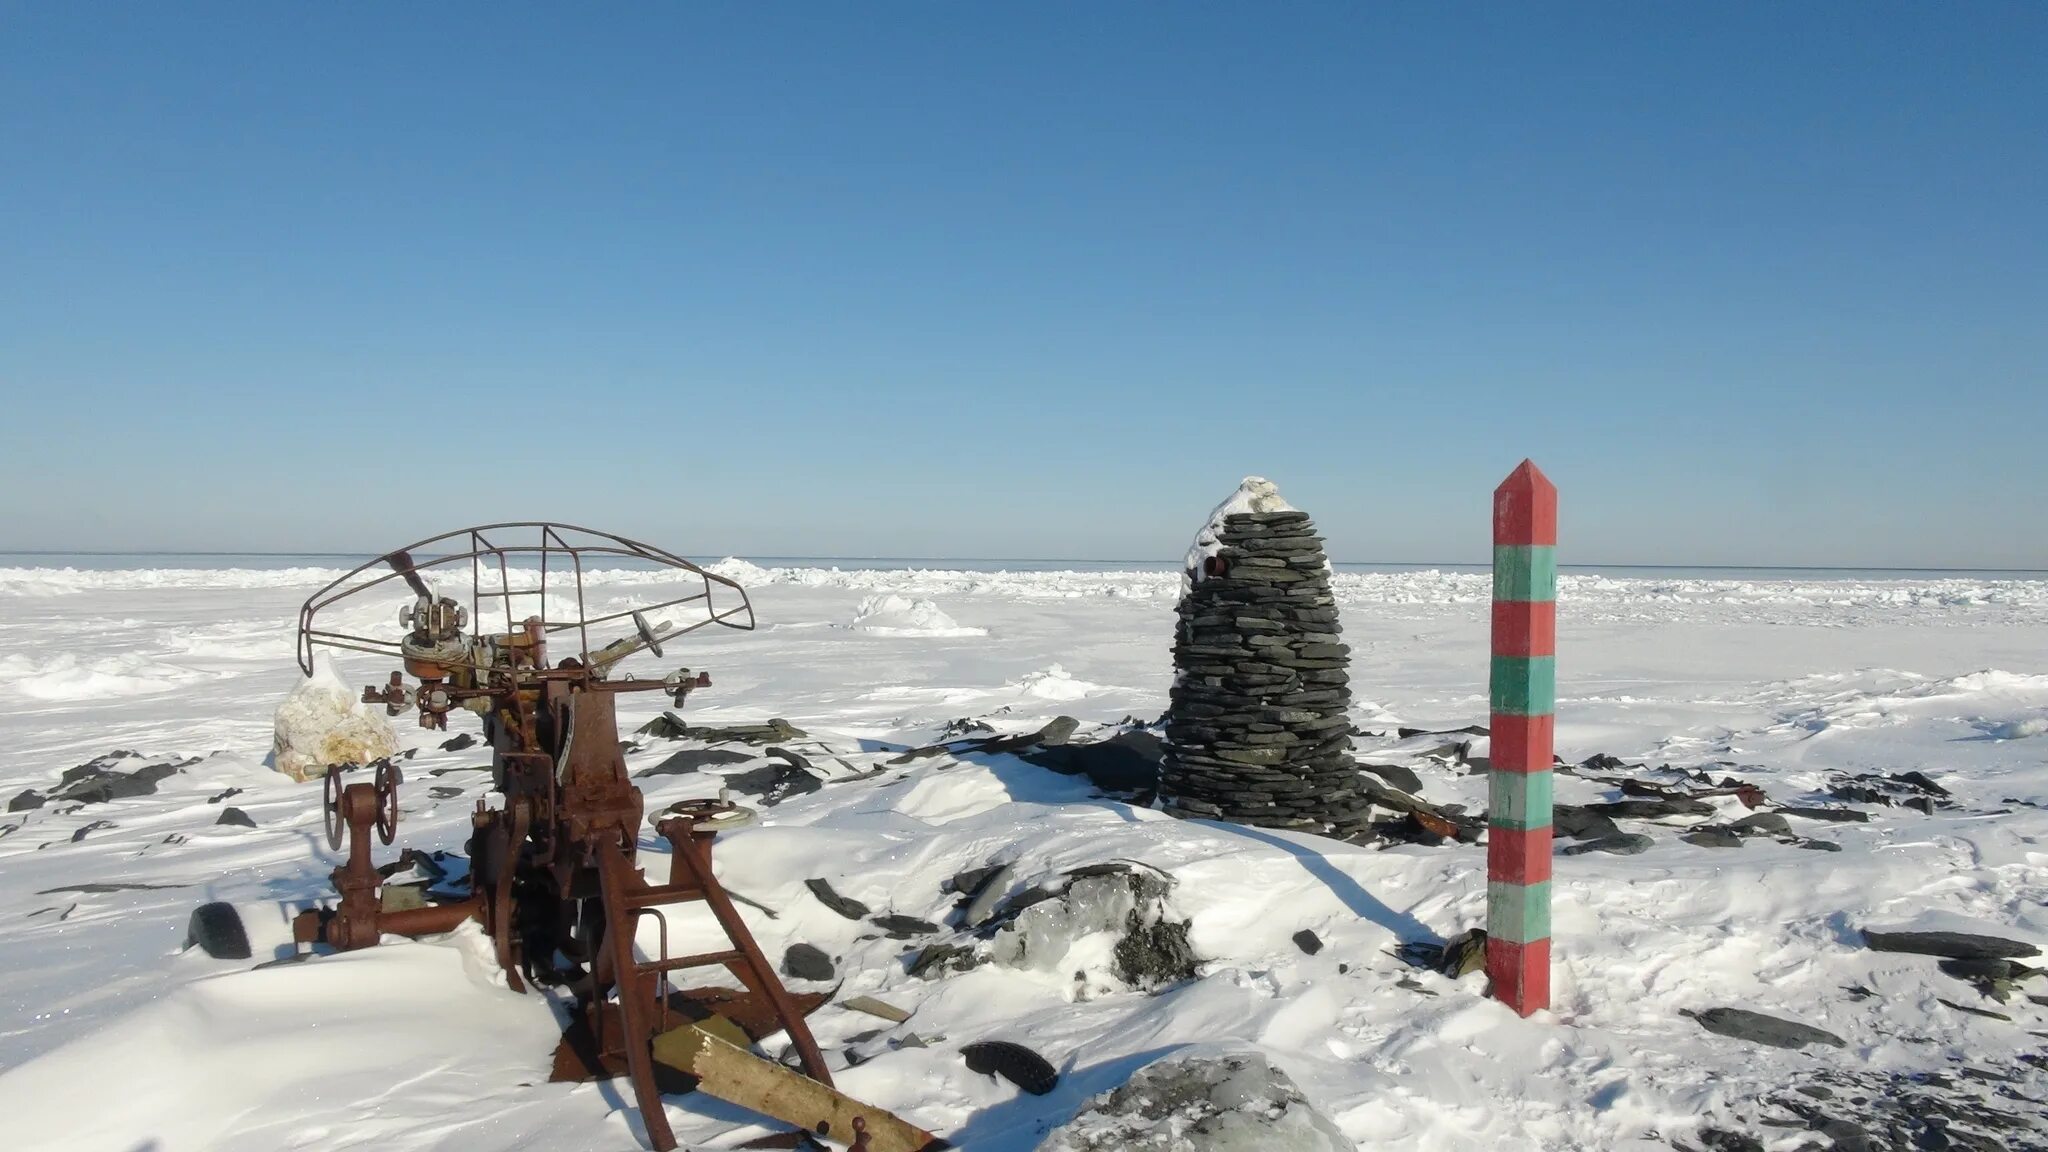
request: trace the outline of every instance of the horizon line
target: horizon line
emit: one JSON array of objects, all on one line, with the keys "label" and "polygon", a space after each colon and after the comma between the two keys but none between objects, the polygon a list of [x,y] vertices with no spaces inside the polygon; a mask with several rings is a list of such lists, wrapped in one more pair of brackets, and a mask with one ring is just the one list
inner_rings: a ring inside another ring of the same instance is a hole
[{"label": "horizon line", "polygon": [[[1665,570],[1839,572],[1876,571],[1927,573],[1977,572],[2008,574],[2048,574],[2048,567],[2038,568],[1960,565],[1936,566],[1896,565],[1828,565],[1749,563],[1694,564],[1602,561],[1559,563],[1558,568],[1628,568]],[[769,561],[886,561],[943,564],[1057,563],[1175,565],[1180,561],[1168,559],[1053,557],[943,557],[939,556],[754,554],[726,553],[722,558]],[[203,550],[0,549],[0,556],[163,557],[340,558],[360,560],[376,560],[383,553],[321,550],[301,551]],[[1331,560],[1334,565],[1405,567],[1491,567],[1491,560],[1451,561]]]}]

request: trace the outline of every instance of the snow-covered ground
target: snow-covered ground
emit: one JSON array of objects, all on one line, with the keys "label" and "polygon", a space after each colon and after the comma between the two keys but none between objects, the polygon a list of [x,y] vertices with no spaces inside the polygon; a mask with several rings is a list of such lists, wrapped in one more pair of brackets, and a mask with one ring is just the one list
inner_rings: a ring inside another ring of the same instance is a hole
[{"label": "snow-covered ground", "polygon": [[[717,849],[727,886],[777,913],[749,915],[768,953],[809,942],[837,960],[838,993],[811,1021],[847,1090],[976,1150],[1019,1152],[1155,1056],[1193,1046],[1255,1046],[1360,1146],[1418,1150],[1701,1147],[1709,1127],[1747,1133],[1772,1149],[1855,1145],[1828,1118],[1882,1130],[1956,1106],[1955,1139],[2008,1124],[1988,1147],[2043,1145],[2048,978],[2022,982],[2003,1004],[1938,970],[1934,958],[1870,951],[1861,928],[1938,927],[2048,944],[2048,579],[1966,577],[1737,579],[1568,575],[1560,581],[1559,753],[1648,765],[1557,777],[1560,804],[1619,799],[1618,778],[1674,782],[1662,764],[1760,784],[1774,806],[1858,808],[1867,823],[1789,817],[1793,834],[1718,849],[1680,839],[1686,827],[1749,815],[1736,796],[1715,798],[1715,815],[1620,824],[1653,840],[1639,855],[1563,854],[1555,861],[1555,1010],[1524,1022],[1483,996],[1483,975],[1454,980],[1397,958],[1400,943],[1439,941],[1484,920],[1483,846],[1359,845],[1162,817],[1004,753],[888,761],[965,717],[1014,734],[1072,715],[1085,741],[1165,708],[1177,572],[774,569],[732,560],[717,567],[750,587],[762,628],[677,640],[668,656],[714,675],[685,718],[704,725],[784,718],[809,735],[786,746],[835,779],[772,807]],[[53,789],[65,771],[120,749],[141,753],[112,768],[192,759],[148,795],[12,811],[0,818],[0,1138],[7,1149],[621,1149],[639,1138],[629,1093],[545,1082],[557,1022],[543,999],[507,992],[472,932],[264,969],[181,950],[190,908],[214,899],[273,914],[322,894],[336,859],[319,835],[319,791],[265,769],[274,709],[295,681],[290,631],[299,601],[334,572],[307,569],[0,569],[0,798]],[[1485,723],[1488,578],[1480,572],[1339,572],[1334,579],[1350,644],[1362,760],[1411,768],[1430,802],[1484,808],[1485,781],[1443,748],[1473,738],[1397,734]],[[1004,863],[1012,893],[1111,861],[1170,875],[1167,903],[1202,962],[1194,979],[1145,992],[1118,983],[1105,933],[1034,948],[1028,962],[910,976],[906,962],[957,925],[952,875]],[[404,719],[406,802],[397,846],[458,849],[486,780],[476,750],[448,751]],[[1770,1048],[1710,1033],[1684,1011],[1746,1008],[1828,1029],[1845,1047]],[[1035,1097],[965,1067],[958,1049],[985,1038],[1027,1043],[1062,1071],[1054,1092]],[[691,1094],[667,1104],[686,1145],[730,1149],[768,1131],[736,1108]],[[1952,794],[1932,811],[1829,797],[1849,777],[1918,771]],[[826,908],[804,884],[813,877],[871,908],[945,925],[940,936],[897,939]],[[653,806],[707,792],[759,760],[640,778]],[[643,738],[628,763],[642,773],[697,743]],[[864,993],[914,1011],[896,1027],[839,1005]],[[594,583],[600,601],[644,593],[646,575],[614,572]],[[344,656],[336,665],[352,685],[383,680],[388,667]],[[357,626],[395,620],[395,602],[362,608]],[[626,734],[659,709],[627,696]],[[1306,928],[1324,944],[1310,956],[1292,938]],[[215,823],[232,806],[256,826]]]}]

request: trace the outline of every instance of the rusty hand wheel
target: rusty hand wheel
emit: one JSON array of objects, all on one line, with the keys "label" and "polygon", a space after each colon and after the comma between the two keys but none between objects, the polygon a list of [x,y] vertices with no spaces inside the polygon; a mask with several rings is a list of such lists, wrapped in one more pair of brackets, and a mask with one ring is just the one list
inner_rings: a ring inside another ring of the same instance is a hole
[{"label": "rusty hand wheel", "polygon": [[389,846],[393,841],[399,817],[398,798],[398,789],[401,778],[400,771],[396,765],[387,761],[379,764],[375,775],[376,827],[380,842]]},{"label": "rusty hand wheel", "polygon": [[342,846],[346,826],[341,806],[344,787],[342,780],[343,766],[330,766],[324,778],[323,795],[323,814],[325,833],[330,849],[339,850]]}]

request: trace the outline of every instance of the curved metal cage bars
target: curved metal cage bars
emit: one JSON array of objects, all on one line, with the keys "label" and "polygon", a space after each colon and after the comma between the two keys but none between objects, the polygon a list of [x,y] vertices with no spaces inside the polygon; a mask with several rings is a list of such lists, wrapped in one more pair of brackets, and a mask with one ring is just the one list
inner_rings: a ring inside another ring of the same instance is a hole
[{"label": "curved metal cage bars", "polygon": [[[673,607],[700,605],[705,617],[662,634],[663,641],[715,624],[747,631],[756,626],[750,602],[742,586],[661,548],[605,532],[562,523],[533,521],[496,523],[460,529],[410,544],[357,567],[315,592],[301,607],[297,642],[298,666],[309,676],[313,670],[313,649],[323,647],[403,658],[399,641],[315,627],[316,616],[337,603],[399,580],[417,597],[439,598],[428,576],[469,569],[469,619],[475,631],[517,632],[527,619],[538,619],[545,634],[575,633],[581,662],[591,664],[590,629]],[[698,581],[697,591],[592,617],[585,608],[585,576],[610,560],[648,565],[651,574],[671,570]],[[549,593],[563,595],[573,589],[574,618],[549,619]],[[451,664],[484,671],[480,663],[456,661]]]}]

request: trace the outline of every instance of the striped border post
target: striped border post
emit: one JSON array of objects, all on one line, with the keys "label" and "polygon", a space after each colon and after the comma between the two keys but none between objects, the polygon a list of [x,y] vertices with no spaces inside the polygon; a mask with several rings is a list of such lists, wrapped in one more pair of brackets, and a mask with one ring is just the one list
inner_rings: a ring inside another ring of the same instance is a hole
[{"label": "striped border post", "polygon": [[1552,763],[1554,738],[1557,488],[1527,459],[1495,490],[1491,671],[1491,757],[1488,854],[1487,969],[1494,995],[1524,1017],[1549,1006],[1552,815]]}]

